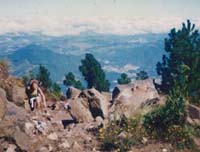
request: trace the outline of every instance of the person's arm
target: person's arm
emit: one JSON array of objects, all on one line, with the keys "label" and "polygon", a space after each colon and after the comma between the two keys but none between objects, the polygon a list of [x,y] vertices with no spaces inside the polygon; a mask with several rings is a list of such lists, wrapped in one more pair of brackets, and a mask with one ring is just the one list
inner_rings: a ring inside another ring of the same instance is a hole
[{"label": "person's arm", "polygon": [[46,103],[46,98],[43,92],[39,87],[38,89],[41,95],[43,103],[46,109],[47,106]]}]

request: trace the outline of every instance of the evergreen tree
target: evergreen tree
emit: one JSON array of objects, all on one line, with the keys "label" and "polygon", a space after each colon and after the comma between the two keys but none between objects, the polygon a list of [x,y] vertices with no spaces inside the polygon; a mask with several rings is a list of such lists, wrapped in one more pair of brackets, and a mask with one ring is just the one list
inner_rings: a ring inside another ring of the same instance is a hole
[{"label": "evergreen tree", "polygon": [[37,80],[38,80],[43,83],[41,84],[46,88],[51,88],[52,82],[52,80],[50,78],[50,71],[49,73],[48,68],[47,70],[44,66],[40,65],[39,68],[39,70],[37,76],[36,75]]},{"label": "evergreen tree", "polygon": [[59,85],[55,82],[54,82],[52,86],[53,92],[57,94],[60,94],[61,93],[61,89]]},{"label": "evergreen tree", "polygon": [[187,84],[187,89],[190,94],[195,94],[196,91],[200,89],[200,36],[198,30],[195,29],[195,25],[193,24],[188,20],[186,25],[184,22],[180,30],[172,29],[170,33],[169,32],[169,37],[165,39],[165,50],[167,54],[163,56],[163,58],[162,62],[158,62],[157,65],[157,72],[159,76],[160,74],[162,78],[162,82],[161,89],[162,91],[167,93],[173,88],[175,79],[177,81],[179,85],[185,85],[181,83],[183,83]]},{"label": "evergreen tree", "polygon": [[141,71],[137,73],[136,76],[136,80],[144,80],[149,78],[148,73],[145,71]]},{"label": "evergreen tree", "polygon": [[118,81],[118,84],[128,84],[132,81],[131,80],[126,73],[122,73],[120,77],[117,81]]},{"label": "evergreen tree", "polygon": [[85,59],[84,58],[81,62],[82,64],[79,68],[80,71],[84,77],[84,78],[87,82],[87,88],[91,88],[93,87],[100,91],[109,91],[109,88],[110,84],[108,80],[106,80],[105,74],[101,67],[100,63],[96,60],[92,54],[86,54]]},{"label": "evergreen tree", "polygon": [[82,82],[81,84],[80,80],[76,80],[74,74],[71,72],[69,72],[69,73],[65,75],[65,79],[63,80],[63,84],[68,87],[68,86],[72,86],[78,89],[83,89]]}]

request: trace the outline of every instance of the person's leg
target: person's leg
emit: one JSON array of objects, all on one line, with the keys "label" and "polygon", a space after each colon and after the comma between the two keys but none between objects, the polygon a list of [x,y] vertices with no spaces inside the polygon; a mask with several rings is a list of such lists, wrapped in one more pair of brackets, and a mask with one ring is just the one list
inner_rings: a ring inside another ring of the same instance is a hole
[{"label": "person's leg", "polygon": [[41,109],[40,97],[39,96],[37,97],[36,98],[37,109]]},{"label": "person's leg", "polygon": [[37,108],[37,106],[35,102],[36,98],[37,97],[34,97],[30,99],[30,104],[32,112],[35,108]]},{"label": "person's leg", "polygon": [[37,98],[35,98],[34,101],[34,105],[35,109],[39,109],[38,108]]}]

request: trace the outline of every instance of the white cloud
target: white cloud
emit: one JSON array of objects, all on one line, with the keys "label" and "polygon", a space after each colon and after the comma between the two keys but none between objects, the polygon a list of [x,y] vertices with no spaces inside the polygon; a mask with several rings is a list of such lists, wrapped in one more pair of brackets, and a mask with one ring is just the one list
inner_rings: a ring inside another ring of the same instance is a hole
[{"label": "white cloud", "polygon": [[[70,18],[54,19],[40,18],[18,19],[6,19],[0,18],[0,34],[11,32],[40,32],[44,34],[55,36],[68,35],[77,35],[82,32],[91,31],[99,33],[115,34],[124,35],[135,34],[150,33],[148,32],[155,33],[168,32],[171,28],[176,27],[180,27],[182,22],[186,21],[186,19],[180,18],[168,18],[156,19],[158,18],[150,19],[138,18],[130,19],[102,18],[88,18],[84,19]],[[200,26],[200,20],[193,20],[196,25]]]},{"label": "white cloud", "polygon": [[122,67],[109,65],[106,65],[102,68],[107,72],[111,72],[122,73],[133,74],[129,72],[131,71],[134,71],[140,68],[137,66],[135,66],[131,64],[126,64],[126,65]]}]

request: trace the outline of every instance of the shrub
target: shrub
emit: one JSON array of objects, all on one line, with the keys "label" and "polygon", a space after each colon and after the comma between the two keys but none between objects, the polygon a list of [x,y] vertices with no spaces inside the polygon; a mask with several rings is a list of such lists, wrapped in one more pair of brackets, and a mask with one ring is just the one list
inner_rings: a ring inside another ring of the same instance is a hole
[{"label": "shrub", "polygon": [[193,131],[189,129],[191,128],[186,125],[182,126],[178,125],[173,125],[169,127],[167,131],[167,136],[165,137],[165,141],[173,143],[171,144],[178,149],[191,149],[195,147],[194,144],[192,132]]},{"label": "shrub", "polygon": [[102,144],[102,149],[107,151],[108,150],[114,150],[121,151],[121,152],[130,150],[131,147],[140,143],[143,135],[144,135],[143,129],[142,128],[140,124],[141,120],[140,118],[134,119],[132,119],[122,118],[121,121],[114,121],[109,123],[108,127],[104,129],[104,128],[99,129],[98,137]]},{"label": "shrub", "polygon": [[164,107],[160,107],[149,113],[144,116],[144,122],[143,124],[148,134],[152,135],[154,138],[163,140],[164,141],[169,142],[174,146],[179,149],[183,149],[186,148],[190,149],[195,147],[193,139],[194,132],[193,134],[193,129],[187,125],[186,124],[186,111],[187,105],[186,98],[181,90],[182,89],[173,89],[170,93],[167,100],[166,104]]},{"label": "shrub", "polygon": [[167,130],[173,125],[180,125],[184,124],[186,111],[186,99],[182,93],[180,89],[176,89],[171,91],[166,102],[166,104],[164,107],[160,107],[149,113],[144,116],[144,126],[149,133],[151,132],[156,136],[160,137],[161,136],[165,137],[165,133],[167,133]]}]

